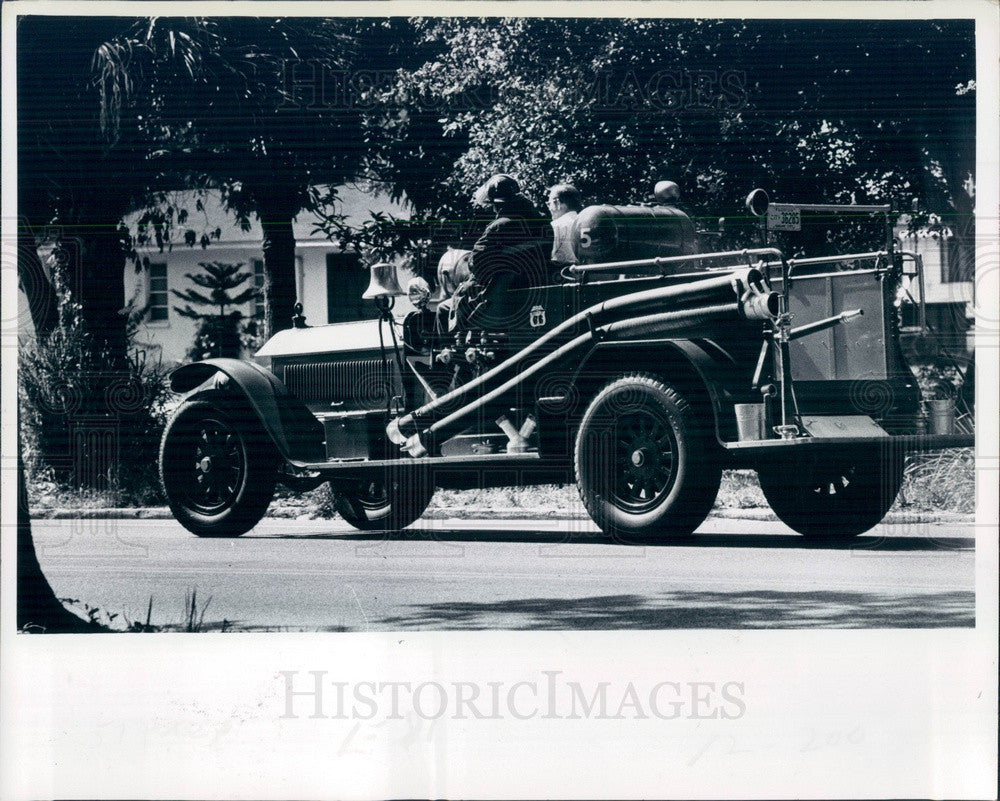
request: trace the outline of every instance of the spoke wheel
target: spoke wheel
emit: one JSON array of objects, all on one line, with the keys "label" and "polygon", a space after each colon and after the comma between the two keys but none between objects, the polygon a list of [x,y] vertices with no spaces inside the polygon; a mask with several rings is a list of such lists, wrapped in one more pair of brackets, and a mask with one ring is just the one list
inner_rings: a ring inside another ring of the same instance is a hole
[{"label": "spoke wheel", "polygon": [[626,541],[687,535],[700,525],[711,510],[721,482],[721,464],[710,437],[710,420],[698,421],[688,400],[672,387],[653,375],[633,374],[611,381],[597,394],[584,415],[577,435],[574,459],[578,487],[587,512],[604,531]]},{"label": "spoke wheel", "polygon": [[379,530],[392,531],[400,530],[418,519],[426,509],[432,498],[435,489],[426,476],[415,474],[411,476],[398,476],[370,478],[352,487],[340,487],[337,491],[337,509],[343,519],[353,527],[363,531]]},{"label": "spoke wheel", "polygon": [[628,413],[616,421],[614,439],[616,443],[615,474],[618,479],[615,483],[612,496],[616,505],[635,514],[646,512],[656,507],[668,495],[677,478],[678,454],[676,439],[667,416],[656,408],[644,408]]},{"label": "spoke wheel", "polygon": [[276,479],[276,461],[273,448],[255,420],[247,423],[237,421],[221,407],[209,401],[200,400],[184,403],[168,424],[161,443],[160,468],[164,491],[171,509],[178,521],[198,536],[215,537],[239,536],[252,528],[262,518],[273,495]]},{"label": "spoke wheel", "polygon": [[193,443],[194,449],[192,468],[187,489],[187,500],[192,508],[203,514],[215,514],[231,506],[238,496],[238,491],[245,479],[247,455],[240,437],[228,423],[215,417],[205,417],[197,425]]},{"label": "spoke wheel", "polygon": [[851,538],[867,531],[879,523],[893,504],[902,484],[904,463],[901,456],[883,452],[877,449],[856,449],[846,454],[833,455],[812,455],[799,459],[781,458],[758,466],[758,475],[763,493],[777,516],[792,529],[811,538],[834,540]]}]

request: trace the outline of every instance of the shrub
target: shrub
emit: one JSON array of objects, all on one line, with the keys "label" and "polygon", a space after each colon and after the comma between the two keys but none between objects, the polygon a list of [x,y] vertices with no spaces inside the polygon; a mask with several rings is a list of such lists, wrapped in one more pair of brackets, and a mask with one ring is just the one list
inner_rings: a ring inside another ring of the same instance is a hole
[{"label": "shrub", "polygon": [[964,384],[964,377],[956,365],[944,363],[933,363],[916,365],[913,370],[923,397],[926,400],[956,398]]},{"label": "shrub", "polygon": [[46,338],[20,342],[18,364],[19,424],[27,471],[33,480],[53,482],[58,488],[104,493],[120,503],[146,503],[158,501],[160,494],[156,468],[159,442],[164,422],[164,406],[170,396],[159,364],[149,364],[143,351],[113,360],[110,354],[95,351],[82,323],[79,305],[72,301],[55,269],[53,277],[59,299],[58,324]]},{"label": "shrub", "polygon": [[187,355],[190,360],[197,361],[213,358],[239,358],[242,349],[241,316],[237,311],[225,316],[214,316],[200,319],[193,346],[188,350]]}]

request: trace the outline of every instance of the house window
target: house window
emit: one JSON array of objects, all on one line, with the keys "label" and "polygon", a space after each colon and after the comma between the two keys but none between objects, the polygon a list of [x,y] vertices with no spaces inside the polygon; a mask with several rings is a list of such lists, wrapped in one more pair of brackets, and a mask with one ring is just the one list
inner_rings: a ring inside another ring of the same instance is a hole
[{"label": "house window", "polygon": [[149,295],[148,320],[155,322],[168,321],[167,263],[150,263],[149,268]]},{"label": "house window", "polygon": [[253,259],[253,276],[254,286],[258,293],[254,301],[253,317],[259,320],[263,320],[266,312],[266,274],[264,268],[264,261],[261,259]]}]

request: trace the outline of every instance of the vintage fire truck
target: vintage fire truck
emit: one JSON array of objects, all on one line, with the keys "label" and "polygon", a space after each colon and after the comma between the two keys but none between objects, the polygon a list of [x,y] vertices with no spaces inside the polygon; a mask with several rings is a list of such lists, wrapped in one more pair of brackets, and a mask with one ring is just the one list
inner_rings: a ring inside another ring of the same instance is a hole
[{"label": "vintage fire truck", "polygon": [[378,300],[382,319],[310,327],[301,319],[266,342],[254,362],[215,358],[182,366],[171,375],[172,389],[187,394],[165,429],[159,458],[164,492],[179,523],[198,536],[233,537],[249,531],[264,515],[278,483],[303,492],[329,481],[342,517],[359,530],[399,530],[420,518],[436,489],[575,482],[587,512],[605,533],[621,542],[646,541],[689,535],[703,522],[715,502],[723,469],[752,468],[774,513],[791,528],[809,537],[845,539],[879,524],[899,492],[907,452],[972,445],[972,434],[921,429],[921,396],[899,346],[899,289],[920,267],[918,258],[894,247],[889,207],[770,203],[763,190],[754,190],[746,204],[765,230],[788,230],[810,212],[882,217],[885,234],[873,251],[790,259],[764,235],[759,247],[700,253],[693,221],[673,204],[589,207],[576,220],[580,262],[555,273],[546,284],[511,292],[509,319],[496,330],[403,326],[391,313],[392,296],[401,294],[389,267],[376,269],[368,294]]}]

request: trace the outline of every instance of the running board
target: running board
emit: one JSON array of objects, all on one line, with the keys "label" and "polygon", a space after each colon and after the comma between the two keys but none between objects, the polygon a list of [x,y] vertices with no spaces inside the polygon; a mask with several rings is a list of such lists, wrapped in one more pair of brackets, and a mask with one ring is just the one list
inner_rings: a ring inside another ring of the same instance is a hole
[{"label": "running board", "polygon": [[440,469],[487,466],[498,469],[523,467],[527,465],[537,465],[545,467],[555,467],[566,462],[563,460],[543,459],[537,452],[510,454],[505,453],[491,454],[388,459],[384,460],[369,460],[359,459],[317,462],[290,461],[291,465],[301,470],[318,472],[327,475],[345,473],[391,470],[406,471],[431,468]]}]

